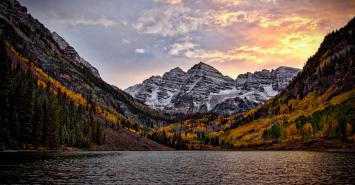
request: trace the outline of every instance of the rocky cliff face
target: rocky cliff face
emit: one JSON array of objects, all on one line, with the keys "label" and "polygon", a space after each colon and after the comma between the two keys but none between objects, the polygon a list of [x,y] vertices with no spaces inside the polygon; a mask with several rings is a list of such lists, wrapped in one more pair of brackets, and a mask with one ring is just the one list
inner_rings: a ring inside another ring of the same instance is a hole
[{"label": "rocky cliff face", "polygon": [[238,113],[254,107],[258,104],[263,102],[276,95],[288,85],[289,81],[293,79],[299,71],[299,69],[288,67],[280,67],[272,71],[264,70],[253,73],[240,74],[236,80],[221,74],[218,70],[204,63],[200,62],[186,72],[178,68],[173,69],[162,76],[153,76],[142,83],[128,88],[125,91],[146,104],[156,109],[173,113],[177,113],[214,112],[223,115]]},{"label": "rocky cliff face", "polygon": [[82,68],[87,67],[96,77],[101,78],[99,73],[97,69],[84,59],[80,57],[76,50],[72,47],[59,35],[55,32],[52,33],[53,37],[53,38],[57,43],[59,47],[64,53],[66,58],[71,61],[76,65]]}]

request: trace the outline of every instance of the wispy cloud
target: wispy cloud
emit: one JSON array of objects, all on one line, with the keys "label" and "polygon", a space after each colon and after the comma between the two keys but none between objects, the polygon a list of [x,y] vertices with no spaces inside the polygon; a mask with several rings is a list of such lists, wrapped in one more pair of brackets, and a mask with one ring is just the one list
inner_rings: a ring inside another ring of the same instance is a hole
[{"label": "wispy cloud", "polygon": [[127,44],[131,44],[131,41],[127,39],[124,39],[123,37],[122,42],[122,43]]},{"label": "wispy cloud", "polygon": [[314,54],[326,34],[345,25],[349,20],[355,16],[355,0],[349,0],[247,0],[159,0],[127,1],[107,0],[103,1],[89,0],[56,1],[40,0],[32,1],[24,0],[19,0],[28,7],[29,12],[52,30],[59,33],[85,58],[100,70],[104,79],[123,88],[139,82],[152,75],[157,75],[177,66],[187,69],[197,62],[202,61],[211,64],[225,74],[235,77],[238,73],[276,67],[282,65],[297,67],[302,67],[307,58]]},{"label": "wispy cloud", "polygon": [[232,12],[228,12],[222,11],[223,12],[219,12],[215,17],[215,23],[223,27],[225,26],[229,26],[235,23],[239,22],[243,22],[245,20],[246,14],[245,12],[241,11]]},{"label": "wispy cloud", "polygon": [[185,52],[190,50],[196,47],[197,46],[198,46],[197,44],[190,42],[183,42],[181,43],[174,43],[171,47],[169,53],[169,54],[174,55],[178,55],[182,52]]},{"label": "wispy cloud", "polygon": [[154,2],[165,3],[171,4],[174,5],[181,4],[182,2],[182,0],[153,0]]},{"label": "wispy cloud", "polygon": [[104,18],[93,19],[83,18],[76,18],[72,19],[66,19],[58,20],[58,23],[63,24],[68,24],[76,26],[99,26],[108,27],[113,26],[117,23],[115,21],[110,19]]},{"label": "wispy cloud", "polygon": [[135,52],[139,54],[141,54],[145,53],[145,49],[138,48],[134,50],[136,51]]},{"label": "wispy cloud", "polygon": [[133,24],[133,27],[140,31],[144,33],[153,34],[157,34],[165,37],[168,36],[174,36],[178,35],[187,34],[197,30],[202,26],[204,22],[203,17],[198,17],[198,11],[193,10],[190,8],[181,6],[177,7],[167,6],[163,8],[159,8],[151,9],[146,11],[138,18],[137,22]]}]

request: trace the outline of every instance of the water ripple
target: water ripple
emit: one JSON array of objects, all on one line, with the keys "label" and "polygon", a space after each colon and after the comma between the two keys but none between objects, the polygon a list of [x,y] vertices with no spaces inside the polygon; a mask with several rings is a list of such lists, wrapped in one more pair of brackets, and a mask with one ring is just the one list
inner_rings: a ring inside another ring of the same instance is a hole
[{"label": "water ripple", "polygon": [[140,152],[86,152],[37,154],[39,153],[9,155],[5,156],[1,153],[0,172],[0,184],[351,184],[355,182],[355,154],[347,153],[308,152],[296,151],[276,151],[220,152],[184,151],[160,152]]}]

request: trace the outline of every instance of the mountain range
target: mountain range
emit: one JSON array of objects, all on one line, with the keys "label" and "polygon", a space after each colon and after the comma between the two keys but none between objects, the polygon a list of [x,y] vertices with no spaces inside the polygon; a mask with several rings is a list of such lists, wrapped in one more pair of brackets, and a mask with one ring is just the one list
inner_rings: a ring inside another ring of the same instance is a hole
[{"label": "mountain range", "polygon": [[[354,67],[355,49],[355,17],[344,27],[327,35],[316,53],[308,59],[302,70],[288,67],[280,67],[271,71],[267,70],[239,75],[235,80],[222,74],[213,67],[201,62],[195,65],[186,72],[177,67],[161,76],[154,76],[137,85],[130,87],[124,91],[102,80],[97,69],[84,59],[58,34],[47,29],[44,25],[27,13],[27,9],[14,0],[2,0],[0,4],[0,106],[0,149],[30,149],[72,147],[112,150],[168,150],[172,147],[178,149],[218,149],[252,147],[267,149],[311,146],[315,148],[330,147],[354,147],[355,140],[355,71]],[[173,114],[187,114],[182,118]]]},{"label": "mountain range", "polygon": [[[244,148],[267,149],[344,149],[355,148],[355,118],[354,114],[355,104],[355,17],[347,25],[336,31],[329,33],[324,39],[316,53],[308,59],[303,68],[284,90],[274,97],[252,109],[229,116],[217,116],[213,114],[192,117],[160,128],[152,133],[151,137],[157,140],[162,138],[161,144],[174,138],[178,138],[180,145],[177,147],[192,149]],[[161,137],[166,135],[171,137]]]},{"label": "mountain range", "polygon": [[259,104],[264,102],[273,97],[283,90],[288,84],[297,74],[300,70],[296,68],[288,67],[283,66],[273,70],[264,70],[251,73],[240,74],[235,80],[229,77],[224,75],[216,69],[206,63],[200,62],[186,72],[177,67],[163,74],[163,76],[153,76],[139,84],[130,87],[124,90],[137,99],[143,102],[147,105],[155,109],[172,113],[186,113],[184,114],[213,112],[222,115],[229,115],[245,111],[249,109],[253,108]]}]

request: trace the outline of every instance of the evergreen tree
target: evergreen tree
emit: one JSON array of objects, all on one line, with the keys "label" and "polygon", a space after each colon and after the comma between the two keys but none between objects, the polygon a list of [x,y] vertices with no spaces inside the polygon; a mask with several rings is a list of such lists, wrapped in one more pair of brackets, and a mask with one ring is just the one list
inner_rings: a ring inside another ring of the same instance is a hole
[{"label": "evergreen tree", "polygon": [[[59,146],[69,146],[88,147],[91,143],[102,144],[106,141],[103,127],[100,122],[94,120],[95,114],[92,106],[83,107],[82,105],[76,104],[68,98],[65,93],[61,93],[60,88],[53,89],[54,85],[47,81],[44,88],[37,85],[37,79],[32,73],[34,69],[30,68],[24,68],[17,63],[22,61],[11,61],[8,56],[2,40],[0,38],[0,102],[2,107],[0,110],[0,148],[26,148],[32,145],[37,148],[44,147],[56,148]],[[57,90],[56,94],[52,93]]]}]

